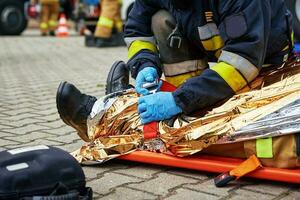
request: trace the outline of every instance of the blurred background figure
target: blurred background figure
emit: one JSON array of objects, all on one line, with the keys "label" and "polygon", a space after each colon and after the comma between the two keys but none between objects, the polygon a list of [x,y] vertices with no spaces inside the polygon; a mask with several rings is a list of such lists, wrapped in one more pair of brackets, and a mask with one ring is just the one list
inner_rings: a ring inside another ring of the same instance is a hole
[{"label": "blurred background figure", "polygon": [[94,35],[87,35],[86,38],[85,43],[86,41],[86,46],[99,47],[120,46],[125,45],[123,38],[122,32],[123,30],[123,23],[121,17],[120,8],[121,10],[121,4],[119,0],[102,0],[100,1],[101,7],[101,13],[95,29]]},{"label": "blurred background figure", "polygon": [[60,10],[60,4],[59,0],[31,0],[31,4],[35,5],[40,2],[41,6],[40,23],[40,27],[41,35],[44,36],[48,35],[55,36],[55,31],[57,27],[58,23],[58,17]]}]

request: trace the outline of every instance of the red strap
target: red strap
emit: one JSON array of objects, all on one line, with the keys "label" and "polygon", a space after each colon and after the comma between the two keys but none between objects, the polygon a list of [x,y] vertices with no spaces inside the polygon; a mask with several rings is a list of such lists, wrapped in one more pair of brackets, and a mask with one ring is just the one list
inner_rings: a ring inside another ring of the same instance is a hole
[{"label": "red strap", "polygon": [[160,91],[171,92],[175,91],[177,89],[176,86],[172,85],[172,84],[167,82],[163,80],[163,83],[160,89]]},{"label": "red strap", "polygon": [[158,134],[158,122],[152,122],[150,123],[149,123],[145,125],[144,125],[143,129],[144,135],[144,139],[149,139],[156,138]]},{"label": "red strap", "polygon": [[[145,125],[144,125],[143,129],[144,133],[144,137],[145,139],[149,139],[156,138],[158,134],[158,122],[152,122]],[[165,81],[163,81],[163,83],[160,89],[162,91],[166,91],[171,92],[176,90],[176,87],[173,85]]]}]

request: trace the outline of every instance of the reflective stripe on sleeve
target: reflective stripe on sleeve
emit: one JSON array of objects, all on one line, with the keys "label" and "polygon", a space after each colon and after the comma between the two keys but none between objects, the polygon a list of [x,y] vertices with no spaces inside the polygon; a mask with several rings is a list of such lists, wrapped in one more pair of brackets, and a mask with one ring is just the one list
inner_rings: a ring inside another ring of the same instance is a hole
[{"label": "reflective stripe on sleeve", "polygon": [[110,19],[105,17],[100,17],[98,23],[97,21],[97,25],[105,26],[109,28],[113,28],[113,24],[114,24],[113,20]]},{"label": "reflective stripe on sleeve", "polygon": [[225,62],[233,66],[245,77],[248,82],[249,83],[256,78],[259,73],[259,72],[258,68],[249,61],[241,56],[237,54],[227,51],[222,50],[222,52],[219,58],[219,62]]},{"label": "reflective stripe on sleeve", "polygon": [[157,43],[155,42],[155,38],[153,37],[125,37],[124,39],[127,46],[127,47],[131,47],[130,46],[133,42],[138,40],[140,41],[149,42],[153,44]]},{"label": "reflective stripe on sleeve", "polygon": [[214,36],[219,35],[219,31],[215,23],[209,23],[205,25],[204,26],[198,27],[198,31],[200,39],[202,40],[206,40],[213,37]]},{"label": "reflective stripe on sleeve", "polygon": [[135,55],[135,54],[144,49],[149,50],[153,52],[157,52],[157,48],[156,47],[153,43],[144,41],[137,40],[133,42],[132,42],[129,48],[128,53],[128,59],[129,59]]},{"label": "reflective stripe on sleeve", "polygon": [[216,35],[209,39],[205,40],[203,40],[201,41],[203,46],[206,49],[204,50],[210,51],[214,51],[218,50],[224,46],[224,43],[221,37],[219,36],[221,35]]},{"label": "reflective stripe on sleeve", "polygon": [[175,76],[180,74],[184,74],[190,72],[198,71],[199,70],[203,70],[208,67],[208,64],[206,60],[187,60],[189,61],[185,61],[177,63],[167,64],[163,64],[163,69],[165,76]]},{"label": "reflective stripe on sleeve", "polygon": [[245,86],[247,85],[247,83],[246,81],[240,73],[232,66],[224,62],[220,62],[210,69],[218,73],[232,89],[235,93],[236,92],[241,89]]}]

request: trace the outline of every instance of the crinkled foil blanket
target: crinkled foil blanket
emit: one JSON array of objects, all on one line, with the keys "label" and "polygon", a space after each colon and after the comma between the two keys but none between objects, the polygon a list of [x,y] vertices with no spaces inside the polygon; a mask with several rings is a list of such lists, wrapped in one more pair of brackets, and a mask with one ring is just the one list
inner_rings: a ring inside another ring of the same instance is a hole
[{"label": "crinkled foil blanket", "polygon": [[81,163],[86,164],[92,164],[101,163],[110,159],[139,150],[145,150],[159,152],[181,157],[192,155],[202,150],[212,144],[218,144],[238,142],[258,138],[294,133],[300,131],[300,61],[292,61],[271,71],[263,73],[250,84],[234,96],[219,106],[209,111],[202,117],[191,117],[180,115],[173,119],[159,122],[158,129],[160,135],[156,138],[148,140],[144,140],[143,133],[143,128],[137,110],[137,104],[138,96],[133,90],[129,90],[108,96],[98,100],[94,106],[87,123],[88,127],[88,136],[92,140],[71,154]]}]

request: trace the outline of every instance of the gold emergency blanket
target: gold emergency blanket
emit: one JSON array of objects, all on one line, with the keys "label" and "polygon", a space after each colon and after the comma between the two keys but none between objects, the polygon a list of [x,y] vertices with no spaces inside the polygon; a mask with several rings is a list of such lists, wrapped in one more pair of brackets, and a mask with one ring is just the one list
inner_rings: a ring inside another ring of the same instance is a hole
[{"label": "gold emergency blanket", "polygon": [[181,157],[194,154],[202,150],[212,144],[220,144],[236,142],[265,137],[294,133],[300,130],[300,94],[300,61],[294,61],[262,74],[253,82],[237,94],[218,107],[215,108],[200,117],[190,117],[181,115],[173,119],[158,122],[159,137],[148,140],[144,140],[143,129],[137,110],[137,104],[138,96],[133,90],[129,90],[116,94],[104,97],[96,102],[88,120],[88,135],[91,140],[91,142],[84,145],[72,154],[80,163],[89,164],[101,163],[110,159],[139,150],[143,150],[154,151],[173,155]]}]

